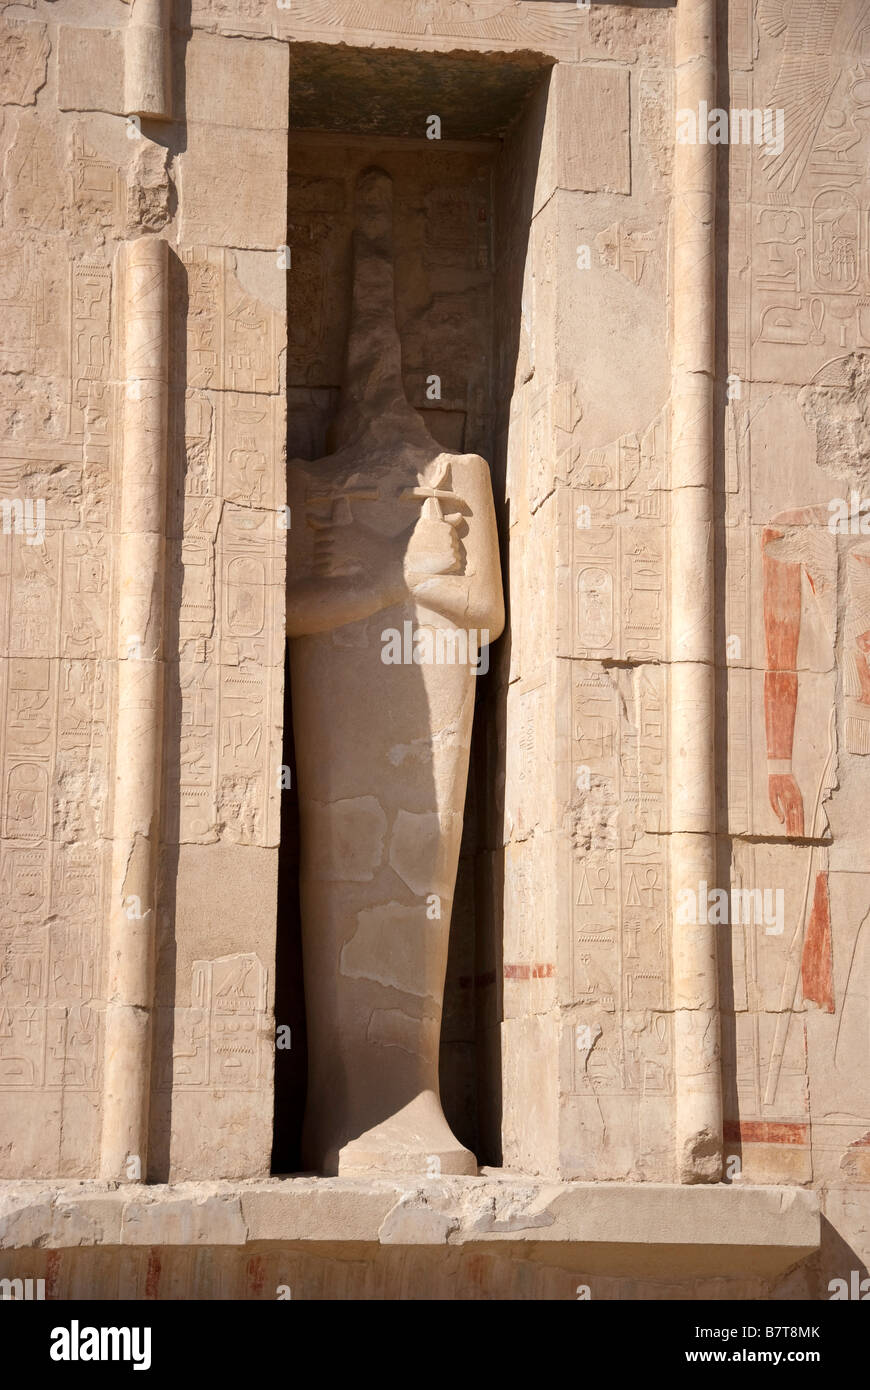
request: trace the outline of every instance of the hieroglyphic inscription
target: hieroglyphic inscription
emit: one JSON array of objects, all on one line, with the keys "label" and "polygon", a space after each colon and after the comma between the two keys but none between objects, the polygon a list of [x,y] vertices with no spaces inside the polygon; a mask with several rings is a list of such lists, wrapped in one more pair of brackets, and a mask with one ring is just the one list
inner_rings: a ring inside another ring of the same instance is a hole
[{"label": "hieroglyphic inscription", "polygon": [[559,654],[590,658],[657,659],[664,657],[667,619],[667,575],[666,411],[643,433],[624,436],[605,448],[591,451],[578,459],[571,475],[572,488],[561,490],[559,526],[560,564],[568,568],[570,592],[559,634]]},{"label": "hieroglyphic inscription", "polygon": [[183,527],[180,550],[179,675],[176,698],[180,700],[181,755],[177,789],[177,833],[182,841],[208,842],[223,837],[238,843],[277,843],[279,759],[274,742],[282,647],[276,567],[286,532],[278,525],[279,481],[272,461],[282,453],[277,392],[277,330],[275,312],[242,290],[222,249],[194,248],[183,253],[188,295],[186,334],[187,390],[175,403],[175,445],[184,476]]},{"label": "hieroglyphic inscription", "polygon": [[864,74],[870,47],[870,16],[836,0],[820,0],[819,6],[797,6],[787,25],[774,22],[773,12],[759,16],[765,39],[757,72],[745,79],[752,98],[746,104],[783,112],[781,148],[754,147],[751,152],[751,272],[753,376],[786,381],[806,380],[836,351],[870,346],[870,318],[867,307],[870,284],[866,223],[870,184],[861,150],[865,122],[870,112],[870,83]]},{"label": "hieroglyphic inscription", "polygon": [[[27,412],[18,411],[17,379],[4,378],[0,430],[0,498],[23,497],[45,504],[44,533],[0,535],[0,740],[2,849],[0,853],[0,1090],[98,1090],[102,1044],[101,930],[107,889],[107,829],[111,775],[108,728],[112,700],[111,651],[113,568],[110,544],[113,387],[112,271],[106,262],[84,256],[66,260],[55,247],[29,247],[14,236],[3,241],[0,293],[9,314],[3,368],[56,374],[37,384]],[[45,1134],[46,1153],[55,1153],[59,1140],[49,1121]],[[62,311],[62,332],[49,319]],[[91,1140],[81,1135],[83,1153]]]},{"label": "hieroglyphic inscription", "polygon": [[572,810],[573,844],[572,909],[572,1001],[578,1005],[573,1090],[598,1095],[668,1094],[672,1086],[671,1036],[669,1018],[670,955],[668,937],[666,848],[658,834],[665,815],[666,701],[663,668],[654,665],[606,672],[593,663],[572,662],[572,749],[576,789]]},{"label": "hieroglyphic inscription", "polygon": [[267,1024],[267,971],[254,953],[243,953],[212,960],[195,960],[191,971],[191,1005],[160,1010],[163,1033],[172,1028],[172,1048],[161,1047],[161,1055],[172,1060],[159,1080],[160,1089],[254,1091],[268,1073],[269,1054]]}]

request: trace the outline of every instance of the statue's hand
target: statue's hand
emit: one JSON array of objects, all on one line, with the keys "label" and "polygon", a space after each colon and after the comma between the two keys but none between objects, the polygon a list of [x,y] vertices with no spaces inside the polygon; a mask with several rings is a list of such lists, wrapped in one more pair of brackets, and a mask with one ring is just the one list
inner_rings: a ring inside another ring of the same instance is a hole
[{"label": "statue's hand", "polygon": [[801,791],[795,778],[792,773],[776,773],[769,776],[769,797],[771,806],[781,823],[785,824],[787,835],[804,836],[804,811]]},{"label": "statue's hand", "polygon": [[338,519],[325,523],[315,523],[313,572],[316,578],[354,580],[359,587],[382,593],[387,601],[396,601],[404,590],[402,571],[402,558],[407,542],[407,533],[398,537],[386,536],[353,519],[348,508]]},{"label": "statue's hand", "polygon": [[409,587],[413,588],[431,576],[462,573],[463,568],[462,550],[454,525],[443,517],[434,518],[427,516],[425,511],[415,525],[404,555],[404,571]]},{"label": "statue's hand", "polygon": [[313,564],[301,575],[298,568],[288,575],[286,616],[288,637],[294,638],[322,633],[371,616],[407,598],[408,590],[403,574],[402,559],[408,539],[408,532],[395,537],[385,536],[340,513],[338,520],[311,519],[310,523],[315,533]]}]

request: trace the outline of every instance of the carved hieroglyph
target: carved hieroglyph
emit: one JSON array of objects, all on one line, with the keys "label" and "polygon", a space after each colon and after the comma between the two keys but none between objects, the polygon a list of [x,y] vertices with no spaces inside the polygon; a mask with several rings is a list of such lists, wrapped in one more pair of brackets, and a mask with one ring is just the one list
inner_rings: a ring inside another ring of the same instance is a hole
[{"label": "carved hieroglyph", "polygon": [[474,1173],[475,1158],[455,1140],[441,1111],[438,1082],[438,1046],[448,935],[461,834],[478,650],[501,634],[504,619],[497,541],[488,466],[478,455],[447,454],[435,443],[404,396],[394,302],[392,244],[392,181],[382,170],[370,169],[357,180],[353,306],[342,405],[335,426],[336,452],[312,465],[291,463],[289,493],[294,517],[306,519],[292,534],[286,599],[302,835],[301,892],[310,1080],[305,1135],[306,1162],[324,1172]]}]

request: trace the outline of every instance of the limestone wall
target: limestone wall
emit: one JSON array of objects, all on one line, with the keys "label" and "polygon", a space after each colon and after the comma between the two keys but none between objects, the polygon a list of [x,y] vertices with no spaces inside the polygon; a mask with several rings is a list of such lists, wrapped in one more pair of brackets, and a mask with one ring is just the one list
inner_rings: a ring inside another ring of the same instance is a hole
[{"label": "limestone wall", "polygon": [[[824,1296],[824,1278],[868,1262],[870,942],[866,815],[870,720],[870,406],[870,10],[865,0],[594,3],[360,0],[29,0],[0,7],[0,1177],[118,1181],[257,1178],[269,1173],[272,1148],[276,939],[290,912],[277,887],[285,738],[284,649],[285,457],[323,454],[340,384],[349,290],[350,187],[375,157],[396,183],[397,311],[407,395],[442,444],[490,459],[510,620],[478,704],[442,1042],[444,1098],[458,1134],[494,1165],[551,1182],[784,1184],[821,1190],[836,1238],[812,1274],[782,1285],[782,1297]],[[495,1261],[491,1287],[538,1298],[576,1277],[570,1261],[509,1277]],[[440,146],[419,127],[432,111],[446,120]],[[429,1251],[406,1276],[434,1288]],[[751,1277],[710,1296],[761,1296]]]},{"label": "limestone wall", "polygon": [[[500,658],[505,694],[500,720],[506,782],[497,820],[503,843],[503,1045],[505,1162],[529,1171],[602,1178],[670,1178],[673,1164],[673,1043],[667,910],[667,683],[668,275],[669,159],[671,15],[661,13],[658,30],[640,55],[627,41],[611,64],[558,63],[544,92],[505,146],[504,163],[526,170],[528,218],[521,245],[521,325],[510,406],[504,423],[505,495],[511,627]],[[510,196],[500,211],[511,218]]]},{"label": "limestone wall", "polygon": [[[284,270],[277,251],[285,239],[287,46],[174,31],[158,54],[171,109],[137,115],[124,100],[126,6],[71,4],[3,15],[4,121],[2,429],[3,495],[44,509],[44,534],[3,534],[3,769],[2,1172],[10,1175],[233,1175],[268,1171],[271,1142],[272,999],[283,660]],[[142,57],[127,48],[128,88]]]},{"label": "limestone wall", "polygon": [[[720,182],[720,217],[724,217],[721,293],[727,300],[727,357],[720,352],[720,370],[734,373],[735,388],[722,408],[720,579],[727,664],[721,683],[728,714],[722,729],[723,827],[731,831],[731,879],[742,887],[783,892],[783,918],[768,931],[734,926],[722,965],[729,1020],[723,1036],[730,1146],[740,1145],[747,1179],[841,1184],[867,1180],[868,1087],[870,946],[863,852],[867,787],[866,564],[860,509],[867,478],[867,250],[863,238],[868,194],[862,76],[870,34],[866,6],[827,4],[815,16],[795,14],[784,29],[772,6],[730,5],[731,104],[781,113],[782,138],[767,149],[732,143]],[[857,518],[842,522],[850,501]]]}]

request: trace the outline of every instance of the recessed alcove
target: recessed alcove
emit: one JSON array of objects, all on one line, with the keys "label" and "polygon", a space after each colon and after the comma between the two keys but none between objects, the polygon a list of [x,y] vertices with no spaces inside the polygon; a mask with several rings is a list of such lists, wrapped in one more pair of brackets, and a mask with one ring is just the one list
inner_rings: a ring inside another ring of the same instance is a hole
[{"label": "recessed alcove", "polygon": [[[351,301],[353,190],[359,172],[374,164],[385,170],[393,181],[396,305],[405,393],[437,442],[450,451],[479,453],[489,462],[502,543],[503,580],[508,592],[507,518],[504,491],[506,433],[519,353],[522,279],[551,59],[539,54],[430,53],[296,43],[291,48],[288,168],[287,457],[315,461],[331,451],[331,427],[338,406]],[[441,1038],[441,1087],[445,1113],[456,1135],[485,1164],[500,1163],[501,1017],[500,821],[496,797],[505,775],[496,730],[508,669],[495,648],[491,670],[478,683],[463,841],[453,911]],[[304,1004],[298,894],[299,833],[295,789],[283,794],[276,975],[276,1020],[291,1027],[292,1047],[276,1053],[274,1173],[297,1172],[306,1076]],[[287,670],[284,762],[295,771],[292,728],[292,691]]]}]

